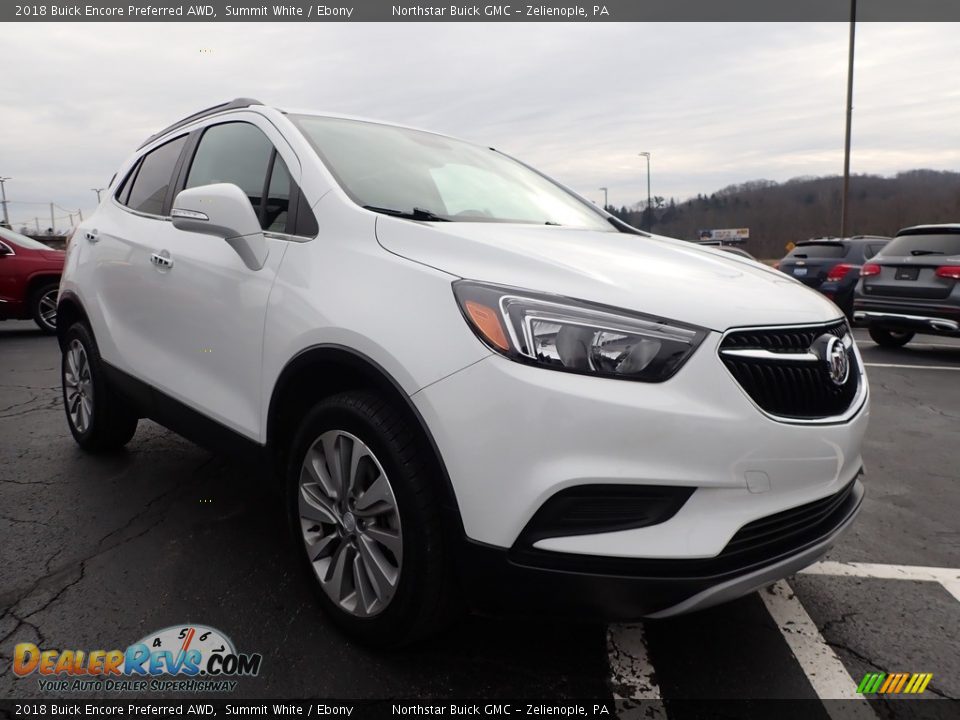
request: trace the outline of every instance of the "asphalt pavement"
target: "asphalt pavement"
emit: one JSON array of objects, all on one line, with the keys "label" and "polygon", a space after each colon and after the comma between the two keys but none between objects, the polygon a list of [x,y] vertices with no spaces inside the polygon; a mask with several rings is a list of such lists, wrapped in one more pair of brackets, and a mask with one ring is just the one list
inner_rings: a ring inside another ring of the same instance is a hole
[{"label": "asphalt pavement", "polygon": [[[750,597],[688,616],[627,627],[470,616],[430,643],[404,651],[374,652],[350,642],[328,624],[316,606],[308,584],[287,557],[289,547],[276,498],[262,482],[228,457],[216,456],[145,420],[125,451],[109,457],[85,456],[69,436],[61,405],[58,344],[26,322],[0,322],[0,698],[56,697],[38,692],[36,678],[17,679],[9,669],[14,645],[22,641],[55,648],[121,648],[157,629],[198,622],[224,630],[240,650],[265,655],[259,676],[241,681],[237,697],[422,698],[661,698],[668,701],[682,698],[850,698],[866,672],[931,672],[934,676],[924,696],[960,698],[960,656],[955,649],[960,618],[960,470],[960,341],[923,336],[901,350],[881,350],[856,330],[872,386],[872,414],[864,451],[867,493],[864,508],[853,528],[817,567]],[[889,704],[871,700],[869,713],[889,715]]]}]

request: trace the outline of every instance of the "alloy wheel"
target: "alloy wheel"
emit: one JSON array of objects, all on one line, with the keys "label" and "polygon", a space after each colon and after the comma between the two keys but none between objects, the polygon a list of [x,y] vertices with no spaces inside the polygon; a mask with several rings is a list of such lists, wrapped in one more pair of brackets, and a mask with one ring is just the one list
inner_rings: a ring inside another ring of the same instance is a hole
[{"label": "alloy wheel", "polygon": [[389,605],[397,590],[402,565],[402,530],[396,499],[386,473],[369,446],[352,434],[341,430],[332,430],[322,433],[308,450],[302,465],[298,487],[298,509],[303,540],[316,577],[327,596],[345,612],[358,617],[369,617],[379,614]]},{"label": "alloy wheel", "polygon": [[44,293],[40,298],[38,304],[38,311],[39,317],[42,323],[52,330],[56,329],[58,289],[55,288]]},{"label": "alloy wheel", "polygon": [[66,365],[64,372],[64,384],[66,392],[67,409],[71,422],[78,433],[84,433],[90,425],[92,419],[94,399],[93,385],[89,362],[85,348],[79,340],[75,339],[70,342],[67,350]]}]

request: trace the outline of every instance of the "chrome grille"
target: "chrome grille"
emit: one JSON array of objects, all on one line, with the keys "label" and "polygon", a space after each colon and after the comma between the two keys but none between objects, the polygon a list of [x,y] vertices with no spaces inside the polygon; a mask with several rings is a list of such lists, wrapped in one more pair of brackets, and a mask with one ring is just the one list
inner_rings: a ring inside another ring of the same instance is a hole
[{"label": "chrome grille", "polygon": [[[847,412],[858,397],[861,386],[861,370],[846,321],[840,320],[829,324],[775,328],[751,328],[729,332],[722,340],[719,350],[721,360],[739,384],[760,408],[771,415],[788,420],[816,421],[838,417]],[[830,367],[817,343],[826,335],[840,339],[843,343],[849,371],[844,381],[838,385],[831,378]]]}]

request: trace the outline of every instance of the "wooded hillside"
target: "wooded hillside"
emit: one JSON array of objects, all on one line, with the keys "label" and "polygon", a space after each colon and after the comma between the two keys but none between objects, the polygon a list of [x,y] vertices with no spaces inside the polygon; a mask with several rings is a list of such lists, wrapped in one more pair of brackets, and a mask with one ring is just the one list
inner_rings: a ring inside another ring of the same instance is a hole
[{"label": "wooded hillside", "polygon": [[[785,254],[785,243],[815,237],[837,235],[840,231],[842,177],[800,177],[782,183],[760,180],[729,186],[708,196],[702,195],[681,203],[654,196],[652,211],[646,211],[645,201],[634,206],[607,209],[636,227],[647,229],[649,215],[653,216],[649,228],[655,233],[688,240],[697,239],[699,229],[750,228],[750,239],[742,247],[758,258],[778,258]],[[960,172],[913,170],[890,177],[856,175],[851,177],[848,231],[850,235],[863,234],[892,235],[900,228],[921,223],[960,222]]]}]

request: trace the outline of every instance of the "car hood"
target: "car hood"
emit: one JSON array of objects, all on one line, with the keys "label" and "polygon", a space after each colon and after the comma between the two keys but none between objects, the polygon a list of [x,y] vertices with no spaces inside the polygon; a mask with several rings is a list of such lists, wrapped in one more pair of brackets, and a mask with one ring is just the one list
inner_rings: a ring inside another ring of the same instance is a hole
[{"label": "car hood", "polygon": [[376,228],[378,241],[387,251],[460,277],[563,295],[689,323],[719,331],[738,326],[813,323],[834,320],[842,314],[833,303],[779,272],[755,262],[669,238],[548,226],[490,223],[425,223],[380,216]]}]

